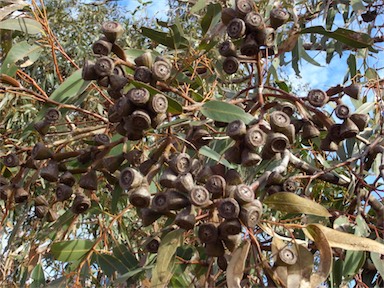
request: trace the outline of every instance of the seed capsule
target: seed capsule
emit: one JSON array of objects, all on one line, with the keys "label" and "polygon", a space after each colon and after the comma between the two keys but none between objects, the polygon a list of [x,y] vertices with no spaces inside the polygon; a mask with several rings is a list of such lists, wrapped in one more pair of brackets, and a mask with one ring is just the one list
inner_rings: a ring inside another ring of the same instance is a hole
[{"label": "seed capsule", "polygon": [[64,201],[70,199],[73,193],[72,187],[62,183],[61,183],[57,186],[56,193],[55,192],[57,201],[63,202]]},{"label": "seed capsule", "polygon": [[110,143],[110,139],[108,135],[106,134],[98,134],[93,137],[93,141],[94,141],[96,145],[108,145]]},{"label": "seed capsule", "polygon": [[227,40],[223,42],[219,45],[219,51],[220,55],[225,56],[223,57],[236,56],[236,47],[233,42],[229,41],[231,40]]},{"label": "seed capsule", "polygon": [[150,95],[149,91],[147,89],[143,88],[133,88],[129,90],[127,94],[127,97],[131,103],[138,107],[144,107],[147,103],[149,101]]},{"label": "seed capsule", "polygon": [[142,184],[143,180],[143,176],[140,172],[135,169],[128,167],[121,171],[119,181],[120,186],[124,189],[128,190],[139,187]]},{"label": "seed capsule", "polygon": [[245,23],[248,29],[252,31],[258,31],[264,28],[265,24],[262,16],[258,13],[254,11],[252,11],[248,13],[247,14],[245,17]]},{"label": "seed capsule", "polygon": [[36,217],[40,218],[40,219],[45,217],[48,212],[48,209],[50,209],[46,206],[40,205],[42,206],[35,206],[35,213]]},{"label": "seed capsule", "polygon": [[50,182],[55,182],[58,180],[59,174],[59,167],[57,162],[52,160],[50,160],[45,167],[43,167],[40,171],[40,176],[44,179]]},{"label": "seed capsule", "polygon": [[262,214],[262,205],[260,201],[256,199],[253,201],[242,206],[241,209],[239,217],[243,224],[247,227],[253,229],[255,228]]},{"label": "seed capsule", "polygon": [[170,210],[168,206],[167,195],[168,194],[162,193],[161,192],[156,194],[155,194],[152,200],[151,207],[154,211],[161,213],[165,213],[169,211]]},{"label": "seed capsule", "polygon": [[241,152],[241,165],[245,167],[251,167],[259,164],[262,160],[262,158],[256,153],[246,148]]},{"label": "seed capsule", "polygon": [[252,11],[254,7],[253,5],[253,1],[249,0],[236,0],[235,5],[236,10],[240,15],[244,16]]},{"label": "seed capsule", "polygon": [[276,29],[284,24],[288,21],[289,17],[289,13],[287,12],[283,9],[279,8],[274,8],[270,13],[270,26]]},{"label": "seed capsule", "polygon": [[45,119],[48,123],[53,123],[59,120],[61,116],[61,114],[59,110],[55,108],[49,108],[46,113],[44,117]]},{"label": "seed capsule", "polygon": [[209,192],[205,187],[201,186],[196,186],[190,191],[189,196],[190,194],[190,200],[192,204],[199,207],[203,207],[203,208],[208,206],[213,203],[210,201],[210,197]]},{"label": "seed capsule", "polygon": [[157,253],[161,242],[161,239],[159,237],[155,237],[149,241],[145,246],[145,249],[150,253]]},{"label": "seed capsule", "polygon": [[225,192],[226,186],[226,182],[224,178],[222,176],[218,175],[213,175],[209,177],[205,185],[205,188],[212,194],[212,198],[215,199],[223,197]]},{"label": "seed capsule", "polygon": [[181,153],[173,156],[169,164],[169,166],[175,173],[180,174],[184,174],[189,172],[191,168],[191,159],[189,155],[185,153]]},{"label": "seed capsule", "polygon": [[295,192],[297,190],[298,186],[298,182],[293,179],[289,178],[285,180],[283,184],[283,190],[286,191],[291,192]]},{"label": "seed capsule", "polygon": [[244,138],[244,142],[247,147],[251,149],[254,149],[261,146],[265,143],[265,134],[258,126],[254,126],[249,129],[248,129]]},{"label": "seed capsule", "polygon": [[118,38],[123,34],[124,30],[122,26],[117,22],[113,21],[109,21],[103,23],[101,28],[102,32],[108,40],[109,41],[113,43]]},{"label": "seed capsule", "polygon": [[237,58],[232,56],[230,56],[225,59],[222,66],[223,66],[223,68],[224,72],[230,75],[236,73],[239,67],[239,63],[240,64]]},{"label": "seed capsule", "polygon": [[138,214],[142,221],[144,227],[151,225],[153,223],[162,216],[162,214],[150,208],[141,208],[138,212]]},{"label": "seed capsule", "polygon": [[329,96],[323,91],[319,89],[316,89],[309,91],[307,98],[310,104],[315,107],[321,107],[325,105],[328,101],[329,100]]},{"label": "seed capsule", "polygon": [[204,243],[214,243],[217,241],[218,237],[218,230],[216,225],[212,223],[204,223],[200,225],[198,231],[198,236],[201,242]]},{"label": "seed capsule", "polygon": [[226,131],[227,136],[231,137],[232,139],[237,140],[241,139],[246,133],[247,130],[246,125],[242,120],[235,120],[228,124]]},{"label": "seed capsule", "polygon": [[148,103],[148,106],[149,110],[155,113],[163,113],[167,112],[168,106],[168,101],[167,97],[162,94],[154,94],[150,99]]},{"label": "seed capsule", "polygon": [[171,73],[171,67],[168,62],[164,61],[155,61],[152,67],[152,74],[154,79],[160,81],[165,81],[170,77]]},{"label": "seed capsule", "polygon": [[[151,118],[147,112],[148,111],[142,110],[136,110],[130,115],[131,124],[134,128],[135,126],[135,130],[143,131],[151,127]],[[129,131],[128,129],[125,130]]]},{"label": "seed capsule", "polygon": [[225,250],[222,241],[218,240],[216,242],[212,243],[206,243],[205,246],[205,252],[207,256],[214,257],[219,257],[224,255],[225,254]]},{"label": "seed capsule", "polygon": [[235,18],[231,20],[227,27],[227,32],[228,36],[234,39],[237,39],[243,37],[246,31],[246,26],[245,22],[241,19],[237,18]]},{"label": "seed capsule", "polygon": [[153,63],[153,58],[151,52],[146,52],[134,59],[135,64],[138,66],[145,66],[149,68],[151,68]]},{"label": "seed capsule", "polygon": [[40,206],[45,205],[43,206],[48,206],[49,204],[45,197],[42,195],[40,195],[36,197],[35,200],[35,206]]},{"label": "seed capsule", "polygon": [[95,63],[91,61],[87,60],[86,60],[83,65],[82,72],[82,79],[87,81],[96,80],[100,77],[99,76],[96,72],[95,67]]},{"label": "seed capsule", "polygon": [[188,207],[184,209],[177,214],[175,220],[175,224],[179,226],[179,227],[188,231],[189,230],[193,229],[196,223],[196,219],[194,214],[192,213],[191,212],[191,207]]},{"label": "seed capsule", "polygon": [[3,164],[7,167],[15,167],[20,165],[20,162],[17,154],[13,153],[11,153],[7,155],[3,158]]},{"label": "seed capsule", "polygon": [[53,156],[53,152],[48,148],[42,142],[37,142],[32,150],[31,155],[31,157],[35,160],[42,160],[50,158]]},{"label": "seed capsule", "polygon": [[129,196],[129,200],[132,205],[136,207],[141,208],[148,207],[150,204],[151,199],[151,195],[150,193],[147,185],[143,185],[139,187],[132,190],[130,190]]},{"label": "seed capsule", "polygon": [[152,72],[148,67],[144,66],[138,66],[140,67],[136,67],[134,74],[134,78],[137,82],[138,81],[146,83],[150,83],[152,79]]},{"label": "seed capsule", "polygon": [[221,13],[221,20],[223,24],[227,26],[231,20],[237,17],[237,11],[231,8],[223,8],[222,12]]},{"label": "seed capsule", "polygon": [[342,124],[340,128],[340,137],[343,139],[352,138],[356,136],[359,132],[359,128],[357,126],[351,119],[347,118],[346,118]]},{"label": "seed capsule", "polygon": [[75,198],[71,208],[74,213],[77,214],[81,214],[88,210],[91,205],[91,201],[87,196],[82,193],[78,193]]},{"label": "seed capsule", "polygon": [[298,258],[297,254],[295,250],[289,247],[284,247],[286,248],[281,249],[278,254],[278,261],[277,261],[279,265],[284,265],[284,266],[288,265],[292,265],[296,263]]},{"label": "seed capsule", "polygon": [[218,210],[219,216],[220,216],[226,219],[234,219],[238,217],[240,212],[240,208],[239,204],[235,199],[231,198],[223,198],[225,199],[221,199],[218,206]]},{"label": "seed capsule", "polygon": [[115,66],[114,67],[114,63],[112,59],[106,56],[102,56],[96,60],[95,66],[95,71],[99,78],[102,77],[108,76],[112,74]]},{"label": "seed capsule", "polygon": [[311,122],[307,121],[308,122],[305,122],[302,128],[302,138],[307,140],[308,139],[312,139],[316,137],[320,136],[320,132],[318,128]]},{"label": "seed capsule", "polygon": [[240,233],[241,231],[241,224],[239,220],[237,219],[225,219],[221,224],[220,222],[219,228],[218,226],[220,238],[224,239],[228,237],[227,236],[231,235],[235,235]]},{"label": "seed capsule", "polygon": [[361,93],[362,85],[357,83],[354,83],[348,86],[343,88],[344,93],[351,97],[352,98],[358,100]]},{"label": "seed capsule", "polygon": [[271,127],[274,132],[279,132],[284,133],[289,125],[290,125],[290,119],[288,115],[281,111],[275,111],[270,114],[270,123]]},{"label": "seed capsule", "polygon": [[95,54],[100,55],[107,56],[111,52],[113,44],[110,42],[103,39],[99,39],[92,45],[92,49]]},{"label": "seed capsule", "polygon": [[247,56],[252,56],[256,55],[259,51],[259,45],[255,38],[252,34],[248,34],[244,42],[243,42],[241,46],[240,49],[241,54]]},{"label": "seed capsule", "polygon": [[365,131],[363,130],[367,127],[369,120],[369,115],[367,114],[355,114],[357,113],[350,115],[350,118],[357,126],[360,132],[361,131]]},{"label": "seed capsule", "polygon": [[191,173],[188,173],[179,175],[178,176],[175,183],[175,188],[182,192],[187,193],[192,190],[195,185],[194,180],[194,179]]},{"label": "seed capsule", "polygon": [[339,104],[335,109],[335,113],[338,118],[341,119],[345,119],[349,117],[350,115],[350,110],[348,106],[344,104]]},{"label": "seed capsule", "polygon": [[252,202],[254,200],[255,196],[253,191],[250,186],[249,186],[245,184],[239,184],[241,185],[237,185],[235,190],[234,191],[234,197],[237,202],[241,205]]},{"label": "seed capsule", "polygon": [[48,133],[51,123],[50,123],[44,119],[44,120],[36,122],[33,126],[36,131],[41,135],[44,136]]},{"label": "seed capsule", "polygon": [[264,27],[264,28],[257,32],[255,37],[259,46],[262,46],[271,47],[274,45],[276,36],[276,31],[271,27]]},{"label": "seed capsule", "polygon": [[219,268],[223,271],[226,271],[228,266],[228,262],[225,256],[222,255],[222,256],[217,257],[217,264]]},{"label": "seed capsule", "polygon": [[72,187],[75,183],[76,181],[72,173],[67,171],[63,173],[60,177],[59,182],[69,186]]},{"label": "seed capsule", "polygon": [[24,202],[28,199],[30,195],[28,191],[27,191],[22,187],[15,187],[14,195],[14,199],[15,203],[20,203]]},{"label": "seed capsule", "polygon": [[82,175],[79,181],[79,186],[84,189],[91,190],[97,190],[97,177],[96,172],[95,170],[91,170],[87,173]]}]

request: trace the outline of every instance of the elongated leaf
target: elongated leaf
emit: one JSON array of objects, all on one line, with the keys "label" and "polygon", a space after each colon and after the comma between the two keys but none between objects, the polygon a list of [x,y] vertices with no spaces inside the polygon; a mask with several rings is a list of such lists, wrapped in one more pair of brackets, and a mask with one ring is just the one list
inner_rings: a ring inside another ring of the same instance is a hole
[{"label": "elongated leaf", "polygon": [[115,272],[122,274],[129,272],[129,268],[124,265],[120,260],[112,255],[104,254],[97,254],[95,258],[96,258],[96,261],[102,270],[103,270],[104,274],[108,276],[108,277],[112,276]]},{"label": "elongated leaf", "polygon": [[197,12],[201,10],[206,6],[207,2],[206,0],[198,0],[195,5],[191,8],[190,13],[192,14]]},{"label": "elongated leaf", "polygon": [[5,20],[0,22],[0,29],[20,31],[29,34],[34,34],[43,33],[44,31],[40,23],[33,19],[18,17],[20,18],[14,18]]},{"label": "elongated leaf", "polygon": [[218,153],[207,146],[200,147],[199,154],[203,155],[224,165],[229,168],[234,168],[234,166],[225,159],[219,154]]},{"label": "elongated leaf", "polygon": [[15,75],[17,70],[21,67],[26,67],[31,65],[39,58],[42,51],[42,47],[34,44],[30,44],[26,41],[22,41],[12,46],[12,47],[5,58],[1,66],[0,73],[3,73],[12,77]]},{"label": "elongated leaf", "polygon": [[376,80],[380,79],[380,77],[376,70],[372,68],[368,68],[365,72],[365,77],[369,80]]},{"label": "elongated leaf", "polygon": [[[347,250],[360,251],[368,251],[377,253],[384,254],[384,245],[378,242],[368,238],[361,237],[351,234],[343,232],[338,231],[324,226],[319,224],[309,224],[304,231],[307,230],[321,230],[327,239],[329,244],[332,248],[339,248]],[[307,235],[312,241],[311,235]]]},{"label": "elongated leaf", "polygon": [[350,55],[347,60],[347,62],[349,69],[351,78],[352,78],[356,75],[357,71],[356,63],[356,59],[355,55],[351,54]]},{"label": "elongated leaf", "polygon": [[221,5],[217,3],[215,4],[212,3],[208,5],[206,14],[203,18],[201,22],[202,32],[204,36],[210,29],[211,29],[220,21],[221,17]]},{"label": "elongated leaf", "polygon": [[246,260],[248,255],[249,251],[251,245],[249,240],[246,240],[244,244],[238,247],[232,252],[232,256],[231,259],[228,264],[227,271],[226,269],[227,275],[227,287],[238,288],[240,288],[240,281],[242,280],[244,272]]},{"label": "elongated leaf", "polygon": [[41,264],[37,264],[33,270],[32,273],[32,277],[33,281],[30,287],[33,288],[38,288],[45,285],[46,284],[45,279],[44,272],[42,267]]},{"label": "elongated leaf", "polygon": [[24,1],[18,1],[15,3],[13,3],[4,7],[3,6],[0,10],[0,21],[4,19],[5,17],[13,12],[18,10],[28,5],[28,3]]},{"label": "elongated leaf", "polygon": [[347,29],[339,28],[333,32],[327,30],[321,26],[314,26],[312,27],[306,28],[300,31],[301,34],[308,33],[315,33],[319,34],[324,35],[337,40],[351,47],[356,48],[366,48],[370,46],[374,43],[372,38],[368,34]]},{"label": "elongated leaf", "polygon": [[325,217],[329,217],[332,215],[323,206],[313,201],[299,196],[293,193],[287,192],[280,192],[270,196],[265,199],[264,203],[274,209],[285,212],[292,213],[301,213],[321,216]]},{"label": "elongated leaf", "polygon": [[57,242],[53,243],[51,247],[51,253],[53,254],[54,258],[60,261],[66,262],[71,261],[75,261],[80,259],[88,253],[93,246],[95,242],[88,240],[81,240],[77,239],[79,240],[74,240]]},{"label": "elongated leaf", "polygon": [[368,113],[374,109],[375,105],[375,103],[373,102],[367,102],[360,106],[355,110],[355,113],[365,114]]},{"label": "elongated leaf", "polygon": [[222,122],[229,123],[235,120],[241,120],[245,122],[245,124],[249,124],[253,120],[253,116],[245,111],[239,107],[235,105],[220,101],[213,100],[205,103],[202,107],[201,111],[203,115],[213,120]]},{"label": "elongated leaf", "polygon": [[[371,253],[370,255],[371,259],[377,270],[380,274],[383,279],[384,279],[384,262],[379,253]],[[384,240],[379,238],[375,240],[379,243],[380,243],[384,244]]]},{"label": "elongated leaf", "polygon": [[73,104],[83,92],[87,89],[91,82],[92,81],[87,81],[83,80],[81,75],[82,71],[80,69],[76,71],[61,84],[50,96],[51,99],[61,103],[69,104]]},{"label": "elongated leaf", "polygon": [[138,266],[138,261],[135,257],[127,248],[124,244],[121,244],[113,248],[113,255],[118,259],[127,267],[130,269],[133,269]]},{"label": "elongated leaf", "polygon": [[169,232],[162,240],[158,252],[156,264],[153,270],[153,275],[151,283],[151,287],[166,287],[172,276],[174,272],[175,260],[175,256],[176,250],[182,243],[183,239],[182,237],[183,233],[183,229],[179,229]]}]

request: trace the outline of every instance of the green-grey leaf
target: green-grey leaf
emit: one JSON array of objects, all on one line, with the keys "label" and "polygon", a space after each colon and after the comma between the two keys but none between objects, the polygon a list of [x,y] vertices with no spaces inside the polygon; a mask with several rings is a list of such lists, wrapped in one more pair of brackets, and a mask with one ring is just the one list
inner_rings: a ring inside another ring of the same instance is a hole
[{"label": "green-grey leaf", "polygon": [[205,103],[202,107],[201,111],[203,115],[213,120],[222,122],[229,123],[235,120],[241,120],[245,122],[245,124],[249,124],[254,118],[251,114],[247,113],[239,107],[235,105],[220,101],[213,100]]},{"label": "green-grey leaf", "polygon": [[[381,257],[381,254],[372,252],[370,255],[373,263],[383,279],[384,279],[384,262]],[[377,238],[376,241],[380,243],[384,244],[384,240],[379,238]]]},{"label": "green-grey leaf", "polygon": [[31,288],[39,288],[45,285],[46,283],[43,269],[41,265],[42,264],[37,264],[33,270],[32,273],[32,277],[33,281],[30,287]]},{"label": "green-grey leaf", "polygon": [[28,5],[28,3],[24,1],[18,1],[17,3],[13,3],[4,7],[3,6],[0,10],[0,21],[4,19],[5,17],[13,12],[18,10]]},{"label": "green-grey leaf", "polygon": [[43,33],[44,31],[40,23],[33,19],[27,18],[23,18],[19,17],[17,18],[7,19],[3,21],[0,22],[0,29],[20,31],[29,34],[34,34]]},{"label": "green-grey leaf", "polygon": [[195,5],[191,8],[190,13],[192,14],[197,12],[201,10],[206,6],[207,2],[206,0],[198,0]]},{"label": "green-grey leaf", "polygon": [[313,201],[299,196],[293,193],[287,192],[280,192],[267,197],[264,201],[265,204],[274,209],[285,212],[290,213],[301,213],[321,216],[326,217],[330,217],[331,215],[326,208],[319,204]]},{"label": "green-grey leaf", "polygon": [[60,261],[66,262],[71,261],[75,261],[80,259],[84,256],[90,251],[94,244],[94,242],[90,240],[82,240],[76,239],[78,240],[62,241],[53,243],[51,247],[51,253],[53,254],[54,258]]},{"label": "green-grey leaf", "polygon": [[231,169],[235,167],[231,164],[218,153],[207,146],[204,146],[200,148],[199,153],[200,154],[220,163],[227,167]]},{"label": "green-grey leaf", "polygon": [[102,270],[103,270],[104,274],[108,276],[108,277],[112,276],[115,272],[122,274],[129,272],[129,268],[124,265],[120,260],[112,255],[106,254],[97,254],[95,258],[96,258],[96,261]]}]

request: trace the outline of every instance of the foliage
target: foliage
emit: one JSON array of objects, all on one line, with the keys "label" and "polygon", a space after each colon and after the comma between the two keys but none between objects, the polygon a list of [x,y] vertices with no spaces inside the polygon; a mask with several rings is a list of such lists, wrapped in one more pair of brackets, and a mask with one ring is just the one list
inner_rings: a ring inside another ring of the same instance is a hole
[{"label": "foliage", "polygon": [[[1,66],[0,73],[0,236],[0,282],[2,286],[58,287],[195,286],[258,286],[317,287],[322,283],[334,287],[353,284],[370,287],[383,285],[384,225],[383,185],[382,80],[382,23],[384,4],[380,1],[296,1],[293,7],[292,1],[169,1],[170,9],[166,21],[142,17],[148,1],[131,13],[121,3],[113,1],[93,2],[46,0],[25,2],[9,0],[0,5]],[[223,16],[236,4],[244,3],[260,13],[268,25],[272,25],[273,8],[280,7],[291,16],[275,30],[275,39],[271,45],[264,45],[253,54],[244,57],[244,46],[252,37],[233,39],[240,68],[232,75],[227,75],[229,57],[222,56],[222,43],[229,38]],[[348,69],[344,75],[332,75],[339,81],[324,91],[312,86],[297,89],[287,71],[304,74],[309,65],[320,66],[326,71],[329,64],[346,62]],[[93,54],[92,49],[107,21],[119,21],[125,32],[117,41],[107,39],[111,52],[105,61],[117,68],[104,77],[86,75],[94,60],[98,64],[103,57]],[[154,71],[153,59],[171,72],[169,77],[143,82],[138,69]],[[145,104],[136,103],[133,109],[122,102],[133,89],[150,93]],[[148,107],[153,98],[167,102],[166,114]],[[225,236],[224,224],[237,231]],[[152,126],[138,130],[147,117]],[[152,64],[139,64],[138,57],[145,57]],[[118,116],[126,108],[126,114]]]}]

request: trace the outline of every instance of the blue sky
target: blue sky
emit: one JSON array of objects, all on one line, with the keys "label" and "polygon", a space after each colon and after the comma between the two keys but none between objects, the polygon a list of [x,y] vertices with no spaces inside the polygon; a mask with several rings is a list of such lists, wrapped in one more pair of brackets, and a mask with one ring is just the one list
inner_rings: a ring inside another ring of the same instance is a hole
[{"label": "blue sky", "polygon": [[139,4],[141,3],[147,3],[151,2],[151,3],[147,5],[143,16],[146,16],[150,18],[154,17],[161,18],[167,12],[169,8],[167,0],[157,0],[149,1],[127,0],[119,0],[118,3],[122,6],[128,10],[133,11],[139,6],[143,4]]}]

